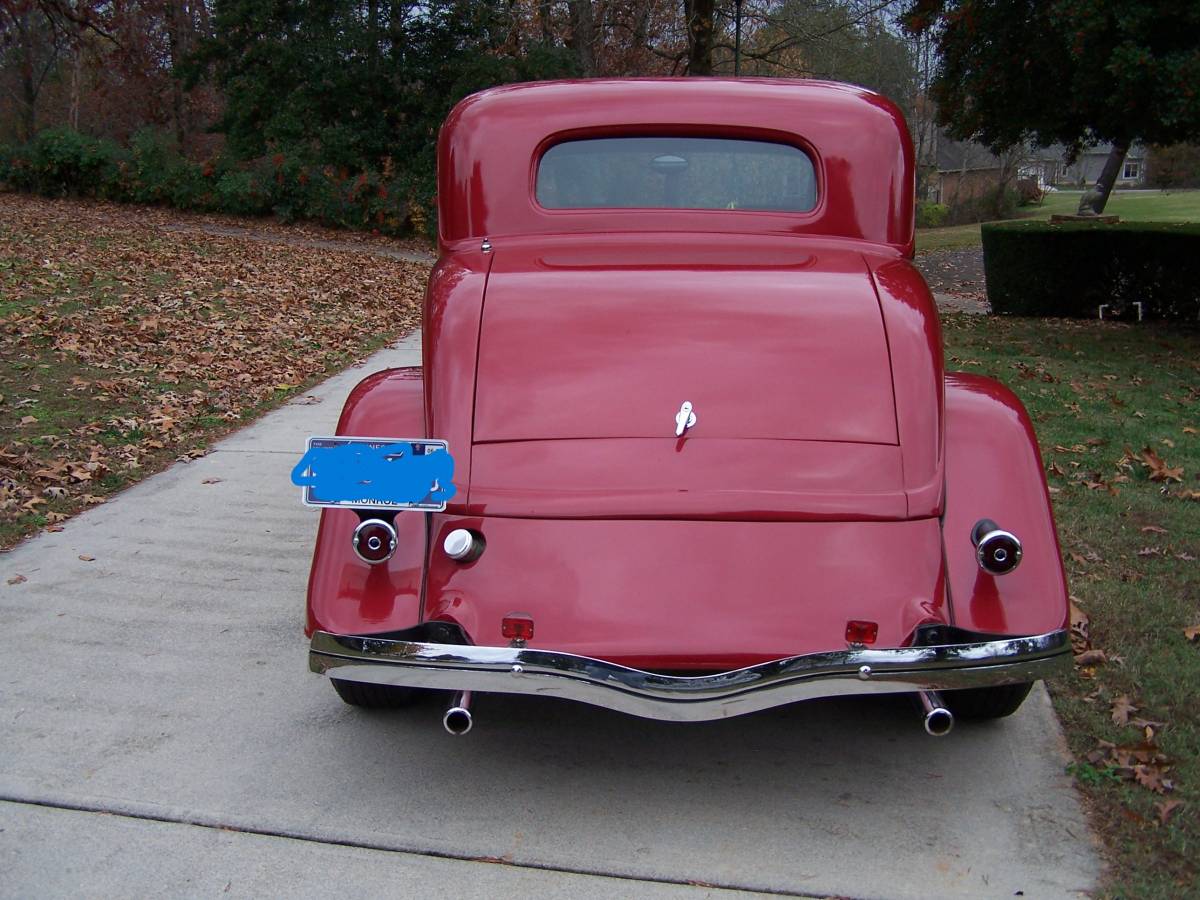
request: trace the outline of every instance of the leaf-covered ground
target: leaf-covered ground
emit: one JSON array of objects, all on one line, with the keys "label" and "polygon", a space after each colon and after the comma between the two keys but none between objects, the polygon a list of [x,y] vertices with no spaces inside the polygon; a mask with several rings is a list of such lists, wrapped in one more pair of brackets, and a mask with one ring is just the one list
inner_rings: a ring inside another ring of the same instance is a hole
[{"label": "leaf-covered ground", "polygon": [[1105,895],[1126,898],[1200,896],[1200,331],[1188,326],[945,315],[943,320],[948,368],[988,374],[1008,384],[1027,405],[1037,429],[1073,598],[1074,675],[1050,686],[1075,759],[1071,771],[1089,803],[1093,823],[1105,841],[1112,864]]},{"label": "leaf-covered ground", "polygon": [[[369,236],[179,214],[164,210],[0,194],[0,547],[49,526],[177,459],[201,454],[212,440],[417,326],[427,267],[379,255],[397,244]],[[207,233],[232,224],[251,227],[254,238]]]}]

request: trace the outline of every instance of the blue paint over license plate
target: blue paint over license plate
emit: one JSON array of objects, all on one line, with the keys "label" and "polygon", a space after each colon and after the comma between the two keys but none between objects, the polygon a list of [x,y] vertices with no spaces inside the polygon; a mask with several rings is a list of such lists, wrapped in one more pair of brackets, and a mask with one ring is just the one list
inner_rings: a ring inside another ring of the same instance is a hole
[{"label": "blue paint over license plate", "polygon": [[309,437],[304,455],[292,470],[291,481],[302,488],[302,501],[310,506],[374,509],[441,511],[457,491],[452,481],[454,465],[446,441],[426,439],[351,437]]}]

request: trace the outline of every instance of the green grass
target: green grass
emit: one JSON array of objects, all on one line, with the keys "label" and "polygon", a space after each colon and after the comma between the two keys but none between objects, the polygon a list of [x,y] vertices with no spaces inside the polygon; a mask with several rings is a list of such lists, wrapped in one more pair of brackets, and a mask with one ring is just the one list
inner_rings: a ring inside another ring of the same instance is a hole
[{"label": "green grass", "polygon": [[[1115,191],[1106,206],[1105,213],[1118,215],[1124,221],[1200,222],[1200,190],[1185,191]],[[917,252],[923,252],[977,248],[981,246],[979,223],[932,229],[917,229]],[[1054,214],[1074,214],[1081,195],[1079,191],[1061,191],[1047,194],[1040,204],[1023,207],[1019,213],[1025,217],[1047,220]]]},{"label": "green grass", "polygon": [[[1107,896],[1165,898],[1200,894],[1200,645],[1187,642],[1182,629],[1200,623],[1200,498],[1200,455],[1200,333],[1179,327],[949,315],[944,320],[948,367],[999,377],[1020,395],[1034,419],[1043,453],[1072,593],[1089,618],[1093,645],[1106,652],[1109,662],[1050,686],[1076,762],[1071,768],[1113,862]],[[1127,695],[1144,719],[1165,723],[1153,737],[1172,762],[1173,792],[1161,795],[1117,776],[1111,765],[1087,758],[1103,742],[1137,744],[1145,733],[1112,721],[1112,702]],[[1171,467],[1182,467],[1182,482],[1151,482],[1144,466],[1122,462],[1126,448],[1136,451],[1152,447]],[[1165,825],[1160,823],[1160,804],[1170,800],[1184,801]]]}]

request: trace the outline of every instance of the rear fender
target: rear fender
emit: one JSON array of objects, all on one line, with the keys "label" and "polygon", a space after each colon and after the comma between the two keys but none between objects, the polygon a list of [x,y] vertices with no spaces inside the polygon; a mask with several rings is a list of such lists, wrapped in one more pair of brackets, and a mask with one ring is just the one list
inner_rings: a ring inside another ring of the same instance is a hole
[{"label": "rear fender", "polygon": [[[1040,454],[1030,419],[1018,398],[1007,388],[992,379],[960,373],[946,375],[946,498],[943,533],[954,622],[959,628],[986,633],[1032,635],[1067,627],[1069,618],[1066,582]],[[991,576],[978,567],[971,535],[974,524],[986,517],[1021,539],[1024,554],[1018,568],[1002,576]]]},{"label": "rear fender", "polygon": [[[306,634],[321,630],[344,634],[379,633],[407,628],[419,622],[429,514],[401,511],[395,517],[398,542],[394,556],[386,563],[371,566],[354,553],[351,540],[360,517],[348,509],[324,509],[321,514],[308,589]],[[368,376],[356,386],[345,403],[336,432],[340,436],[387,437],[425,437],[423,381],[420,367],[389,369]]]}]

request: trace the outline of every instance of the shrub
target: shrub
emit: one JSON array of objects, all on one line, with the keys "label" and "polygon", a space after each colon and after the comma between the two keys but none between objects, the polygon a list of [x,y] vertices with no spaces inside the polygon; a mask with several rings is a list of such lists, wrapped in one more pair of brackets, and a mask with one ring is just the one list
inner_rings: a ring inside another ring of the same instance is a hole
[{"label": "shrub", "polygon": [[916,208],[916,227],[921,228],[936,228],[945,224],[949,213],[949,208],[943,204],[926,201],[919,201]]},{"label": "shrub", "polygon": [[976,196],[965,199],[950,206],[946,224],[960,224],[1012,218],[1016,213],[1020,198],[1017,192],[1011,188],[993,187]]},{"label": "shrub", "polygon": [[1134,302],[1142,302],[1144,316],[1196,320],[1200,311],[1200,224],[1151,223],[1135,222],[1112,225],[1074,222],[1059,224],[1031,221],[984,224],[982,231],[987,292],[994,314],[1096,318],[1101,304],[1109,304],[1112,314],[1131,309]]},{"label": "shrub", "polygon": [[72,195],[109,197],[119,192],[121,166],[128,155],[111,141],[92,138],[64,127],[41,131],[33,141],[23,147],[8,149],[5,160],[0,166],[4,173],[4,179],[10,186],[51,196],[65,196]]},{"label": "shrub", "polygon": [[239,215],[276,215],[283,220],[310,219],[332,226],[398,235],[419,231],[431,236],[435,233],[434,204],[436,188],[432,158],[411,158],[408,168],[399,168],[388,158],[380,168],[351,171],[343,167],[313,163],[302,150],[280,151],[247,162],[225,158],[196,163],[184,157],[169,136],[147,129],[135,134],[128,149],[66,129],[46,130],[25,146],[0,146],[0,182],[11,188],[55,196],[77,195]]},{"label": "shrub", "polygon": [[1020,205],[1027,205],[1041,202],[1044,196],[1044,191],[1038,184],[1036,179],[1030,178],[1018,179],[1017,186],[1017,190]]}]

